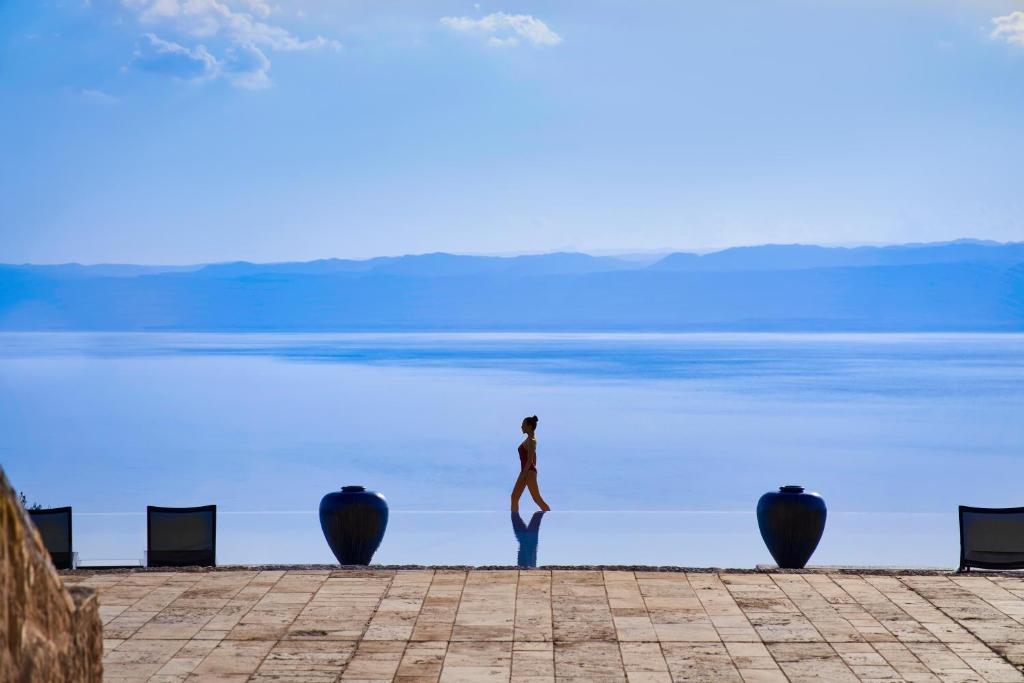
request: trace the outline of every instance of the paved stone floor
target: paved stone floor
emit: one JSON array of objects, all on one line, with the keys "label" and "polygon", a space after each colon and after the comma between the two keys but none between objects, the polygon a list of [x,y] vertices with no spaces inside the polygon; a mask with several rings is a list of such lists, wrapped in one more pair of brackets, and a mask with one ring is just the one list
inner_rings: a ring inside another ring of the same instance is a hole
[{"label": "paved stone floor", "polygon": [[1024,576],[893,575],[830,573],[704,573],[620,571],[304,570],[220,570],[207,572],[67,573],[66,582],[98,587],[105,628],[105,672],[107,681],[406,681],[631,682],[692,681],[763,683],[778,681],[1024,681]]}]

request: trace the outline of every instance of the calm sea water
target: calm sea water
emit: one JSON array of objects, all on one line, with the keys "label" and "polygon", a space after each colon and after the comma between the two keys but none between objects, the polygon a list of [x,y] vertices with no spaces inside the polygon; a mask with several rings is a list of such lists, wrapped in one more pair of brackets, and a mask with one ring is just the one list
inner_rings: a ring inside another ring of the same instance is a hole
[{"label": "calm sea water", "polygon": [[[828,527],[813,564],[950,566],[957,560],[956,505],[1024,506],[1024,335],[578,335],[2,334],[0,338],[0,464],[32,503],[75,506],[75,546],[83,559],[138,559],[143,555],[145,505],[219,504],[218,559],[222,562],[330,562],[314,513],[322,494],[346,484],[362,484],[385,493],[394,512],[379,562],[515,564],[518,544],[507,511],[508,493],[518,471],[519,422],[524,415],[539,414],[539,480],[554,511],[539,524],[539,563],[623,563],[746,566],[771,561],[757,533],[753,511],[760,494],[781,484],[798,483],[823,494],[830,508]],[[528,524],[533,504],[524,496],[524,519]]]}]

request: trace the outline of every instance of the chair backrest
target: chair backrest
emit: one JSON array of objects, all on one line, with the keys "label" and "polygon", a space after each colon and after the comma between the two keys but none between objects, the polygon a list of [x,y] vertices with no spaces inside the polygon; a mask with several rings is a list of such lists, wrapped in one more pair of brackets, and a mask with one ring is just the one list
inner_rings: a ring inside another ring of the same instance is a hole
[{"label": "chair backrest", "polygon": [[961,546],[960,570],[964,570],[973,567],[992,569],[1011,569],[1024,568],[1024,507],[1012,508],[982,508],[959,506]]},{"label": "chair backrest", "polygon": [[147,565],[152,567],[215,566],[216,536],[216,505],[186,508],[147,506]]},{"label": "chair backrest", "polygon": [[67,507],[29,510],[29,514],[40,534],[46,548],[50,554],[54,566],[58,569],[72,569],[72,507]]}]

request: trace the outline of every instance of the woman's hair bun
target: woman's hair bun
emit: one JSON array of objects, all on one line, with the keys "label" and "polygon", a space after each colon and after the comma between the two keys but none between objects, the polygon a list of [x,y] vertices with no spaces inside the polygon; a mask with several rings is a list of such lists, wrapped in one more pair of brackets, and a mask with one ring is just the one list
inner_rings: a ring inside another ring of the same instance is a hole
[{"label": "woman's hair bun", "polygon": [[537,415],[533,415],[532,418],[533,421],[535,422],[539,421],[539,417],[538,419]]}]

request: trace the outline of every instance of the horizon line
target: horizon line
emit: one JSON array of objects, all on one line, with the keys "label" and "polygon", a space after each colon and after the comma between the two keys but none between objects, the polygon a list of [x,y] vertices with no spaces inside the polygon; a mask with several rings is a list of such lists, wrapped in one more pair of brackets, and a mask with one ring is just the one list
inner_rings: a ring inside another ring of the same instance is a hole
[{"label": "horizon line", "polygon": [[458,257],[494,258],[505,259],[562,254],[576,254],[599,258],[618,258],[624,260],[639,257],[651,257],[655,261],[673,254],[688,254],[703,256],[735,249],[749,249],[767,247],[817,247],[827,249],[846,249],[941,246],[966,243],[999,246],[1024,244],[1024,237],[1020,240],[999,241],[986,238],[966,236],[948,240],[900,242],[844,242],[840,243],[790,242],[768,242],[701,248],[669,247],[646,249],[633,248],[581,250],[571,246],[539,251],[505,252],[468,252],[438,250],[358,257],[334,256],[325,256],[302,259],[286,259],[275,261],[252,261],[242,258],[236,259],[187,263],[158,263],[115,261],[84,262],[76,261],[35,262],[25,261],[18,263],[0,261],[0,266],[18,267],[31,266],[55,267],[62,266],[101,267],[137,266],[159,268],[192,268],[199,269],[210,266],[239,264],[270,265],[324,261],[345,261],[364,262],[379,259],[396,259],[443,255]]}]

